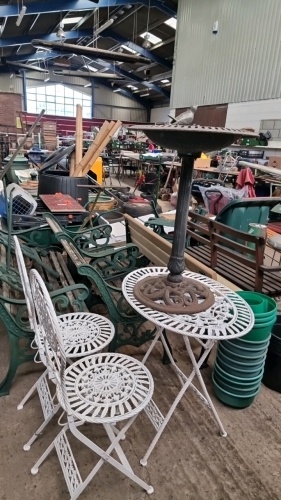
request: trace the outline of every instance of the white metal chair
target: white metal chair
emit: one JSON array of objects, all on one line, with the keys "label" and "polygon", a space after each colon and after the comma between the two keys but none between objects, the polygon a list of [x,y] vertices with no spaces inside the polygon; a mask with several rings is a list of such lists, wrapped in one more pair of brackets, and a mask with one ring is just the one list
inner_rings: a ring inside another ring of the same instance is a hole
[{"label": "white metal chair", "polygon": [[[36,270],[32,270],[30,274],[31,289],[39,322],[45,336],[47,361],[54,375],[56,382],[57,397],[67,416],[67,422],[59,433],[31,470],[31,474],[37,474],[40,466],[55,447],[69,491],[71,500],[77,499],[105,462],[109,463],[143,488],[150,494],[154,488],[135,475],[119,443],[137,416],[148,404],[152,397],[154,386],[152,376],[146,367],[140,362],[129,356],[116,353],[101,353],[86,357],[75,362],[66,369],[66,355],[60,333],[59,323],[49,294],[40,276]],[[84,481],[82,479],[70,446],[66,433],[68,429],[78,439],[98,455],[100,459]],[[102,424],[111,443],[105,451],[77,429],[86,422],[94,424]],[[120,432],[116,427],[116,423],[127,421]],[[114,450],[120,461],[114,459],[111,455]]]},{"label": "white metal chair", "polygon": [[[58,317],[59,326],[68,362],[73,358],[83,357],[87,355],[99,352],[107,346],[113,338],[114,334],[114,325],[107,319],[93,313],[84,312],[86,313],[74,313],[64,314]],[[16,257],[26,302],[30,327],[34,332],[36,346],[38,350],[35,356],[35,362],[41,362],[47,367],[45,344],[42,329],[38,324],[28,276],[18,238],[14,235],[14,240]],[[41,405],[44,418],[43,422],[27,443],[23,446],[24,451],[29,451],[32,444],[41,433],[60,408],[60,404],[54,402],[54,398],[51,394],[48,379],[53,378],[51,373],[47,368],[31,388],[17,407],[20,411],[33,394],[37,389]]]}]

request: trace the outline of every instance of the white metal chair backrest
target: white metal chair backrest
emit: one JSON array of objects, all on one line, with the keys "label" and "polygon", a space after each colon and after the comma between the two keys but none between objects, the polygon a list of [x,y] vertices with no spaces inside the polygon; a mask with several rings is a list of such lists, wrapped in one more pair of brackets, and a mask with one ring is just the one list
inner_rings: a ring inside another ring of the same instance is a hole
[{"label": "white metal chair backrest", "polygon": [[66,365],[66,357],[59,324],[55,310],[48,291],[40,275],[36,270],[32,269],[30,273],[30,281],[33,300],[40,327],[44,337],[46,358],[48,368],[52,374],[58,390],[60,390],[63,400],[65,410],[67,406],[67,399],[65,395],[64,384],[64,376]]},{"label": "white metal chair backrest", "polygon": [[15,252],[17,263],[22,285],[27,307],[29,321],[31,330],[36,333],[36,325],[37,323],[35,310],[30,285],[26,267],[18,238],[14,234],[13,238],[15,247]]}]

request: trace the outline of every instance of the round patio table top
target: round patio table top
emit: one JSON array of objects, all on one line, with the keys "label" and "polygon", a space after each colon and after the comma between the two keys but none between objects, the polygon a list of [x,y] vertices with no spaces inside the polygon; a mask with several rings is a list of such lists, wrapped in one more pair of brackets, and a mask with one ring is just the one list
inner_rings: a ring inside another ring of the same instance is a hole
[{"label": "round patio table top", "polygon": [[220,283],[205,276],[194,272],[184,271],[183,276],[197,281],[209,287],[214,294],[215,298],[215,302],[208,310],[194,314],[190,314],[178,315],[161,312],[148,307],[138,301],[134,294],[134,286],[141,280],[148,277],[154,277],[168,275],[169,272],[167,268],[159,267],[147,267],[132,271],[124,279],[122,285],[122,290],[125,297],[131,307],[148,320],[160,327],[176,333],[204,340],[221,340],[241,337],[246,334],[253,328],[254,322],[254,315],[249,305],[237,294]]}]

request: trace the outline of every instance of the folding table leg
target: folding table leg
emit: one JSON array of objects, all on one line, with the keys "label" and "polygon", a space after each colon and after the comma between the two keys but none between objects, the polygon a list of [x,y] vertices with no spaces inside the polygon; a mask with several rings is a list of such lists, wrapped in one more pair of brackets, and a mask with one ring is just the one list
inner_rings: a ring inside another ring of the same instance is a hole
[{"label": "folding table leg", "polygon": [[208,404],[217,422],[220,429],[220,432],[223,437],[227,437],[227,433],[225,430],[218,414],[213,404],[208,392],[200,371],[200,369],[196,360],[193,352],[191,348],[189,339],[186,337],[184,337],[184,341],[189,355],[191,360],[196,374],[202,389],[205,397],[208,402]]},{"label": "folding table leg", "polygon": [[[211,400],[200,372],[200,366],[208,356],[213,346],[214,342],[210,342],[206,348],[198,363],[197,363],[190,345],[189,339],[185,336],[183,336],[187,351],[194,368],[188,378],[176,365],[169,350],[160,328],[157,333],[157,338],[161,337],[162,342],[173,367],[182,385],[181,389],[175,399],[165,417],[161,413],[154,401],[152,400],[145,410],[147,415],[153,424],[157,431],[155,436],[150,445],[145,455],[140,461],[141,465],[146,466],[149,458],[174,412],[177,406],[189,387],[191,387],[200,398],[202,400],[206,403],[214,415],[220,429],[221,435],[225,437],[227,434],[223,426],[216,410]],[[204,395],[191,383],[196,374],[203,391]],[[152,350],[156,342],[155,343],[155,338],[142,361],[145,362]]]}]

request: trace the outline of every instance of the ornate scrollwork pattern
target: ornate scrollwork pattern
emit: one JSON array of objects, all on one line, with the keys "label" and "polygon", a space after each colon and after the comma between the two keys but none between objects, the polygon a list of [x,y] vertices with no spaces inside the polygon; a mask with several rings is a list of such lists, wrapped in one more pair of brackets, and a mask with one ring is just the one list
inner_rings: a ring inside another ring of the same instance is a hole
[{"label": "ornate scrollwork pattern", "polygon": [[170,282],[167,277],[156,277],[148,277],[135,284],[134,291],[137,300],[142,303],[159,311],[175,314],[192,314],[207,310],[214,304],[215,300],[214,295],[208,287],[202,283],[188,278],[184,278],[178,283]]},{"label": "ornate scrollwork pattern", "polygon": [[74,415],[86,421],[101,423],[110,423],[124,420],[135,414],[139,413],[147,404],[150,400],[153,392],[153,380],[151,375],[146,367],[142,363],[131,357],[123,354],[107,353],[102,353],[91,356],[88,356],[72,364],[65,372],[65,388],[68,399],[68,403]]}]

